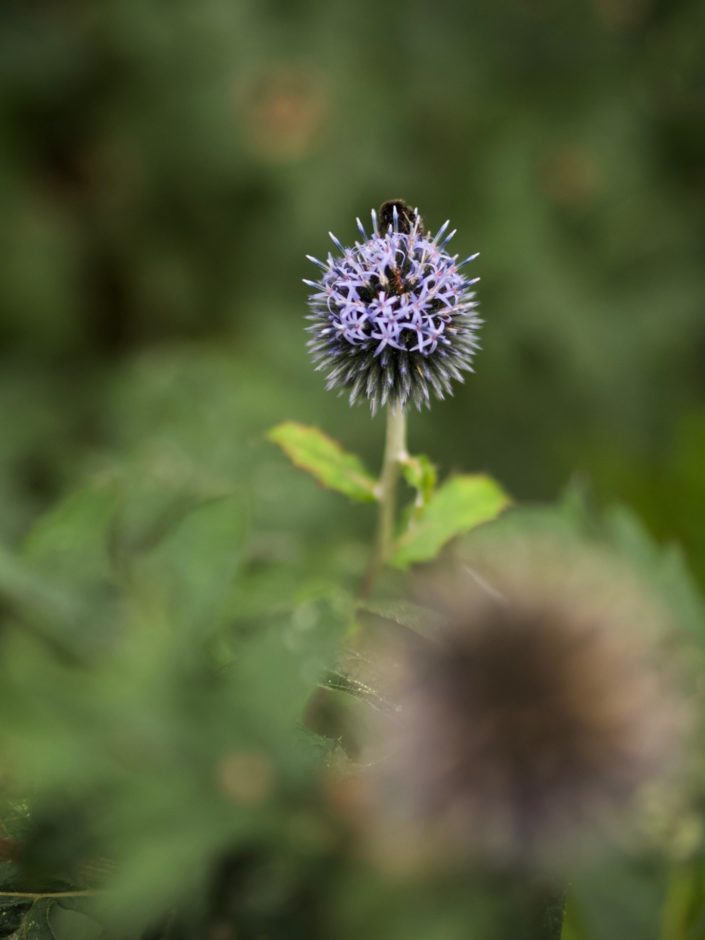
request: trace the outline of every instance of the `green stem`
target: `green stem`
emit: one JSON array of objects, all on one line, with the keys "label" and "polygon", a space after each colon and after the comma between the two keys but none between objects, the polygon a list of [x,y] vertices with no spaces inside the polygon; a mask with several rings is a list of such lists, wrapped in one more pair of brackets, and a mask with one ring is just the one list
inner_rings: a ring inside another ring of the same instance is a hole
[{"label": "green stem", "polygon": [[390,557],[394,541],[398,483],[400,478],[402,461],[408,456],[406,444],[406,414],[402,407],[395,408],[390,405],[387,410],[386,437],[382,470],[378,483],[378,515],[377,530],[374,551],[365,579],[362,591],[363,595],[368,594],[372,587],[375,579]]},{"label": "green stem", "polygon": [[[546,889],[543,895],[544,912],[541,923],[543,930],[541,935],[547,940],[561,940],[565,915],[566,899],[566,891],[564,887],[555,885]],[[541,899],[541,893],[538,898]]]},{"label": "green stem", "polygon": [[[528,886],[527,895],[522,906],[521,919],[521,940],[561,940],[566,902],[566,895],[565,888],[556,884],[536,884]],[[512,937],[516,937],[517,933],[513,930]]]}]

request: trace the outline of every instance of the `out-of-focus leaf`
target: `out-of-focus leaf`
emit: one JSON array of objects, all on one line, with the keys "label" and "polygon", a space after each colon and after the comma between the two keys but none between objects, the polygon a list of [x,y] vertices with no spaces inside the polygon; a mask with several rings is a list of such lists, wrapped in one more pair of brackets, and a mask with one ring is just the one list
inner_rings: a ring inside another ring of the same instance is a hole
[{"label": "out-of-focus leaf", "polygon": [[43,621],[58,617],[68,618],[72,613],[72,606],[69,593],[53,584],[45,578],[31,570],[28,565],[14,555],[7,549],[0,545],[0,597],[13,613],[28,614]]},{"label": "out-of-focus leaf", "polygon": [[114,483],[97,483],[88,486],[72,494],[39,520],[25,541],[22,556],[33,568],[54,577],[61,577],[64,582],[83,586],[90,580],[103,577],[108,566],[108,533],[118,507],[119,493]]},{"label": "out-of-focus leaf", "polygon": [[27,913],[30,905],[26,898],[19,898],[0,894],[0,938],[16,936]]},{"label": "out-of-focus leaf", "polygon": [[423,633],[435,624],[439,617],[438,613],[422,606],[407,601],[363,599],[358,602],[357,609],[361,612],[370,614],[408,628],[416,632]]},{"label": "out-of-focus leaf", "polygon": [[54,940],[101,940],[105,935],[102,927],[92,918],[80,911],[69,908],[62,902],[54,904],[48,915],[48,921]]},{"label": "out-of-focus leaf", "polygon": [[343,450],[337,442],[316,428],[293,422],[284,422],[271,429],[268,433],[268,438],[280,447],[296,466],[311,473],[320,483],[349,497],[354,500],[369,502],[376,500],[375,480],[367,471],[358,457]]},{"label": "out-of-focus leaf", "polygon": [[89,571],[74,570],[73,576],[62,577],[59,561],[55,573],[44,562],[38,567],[0,546],[0,598],[7,613],[9,622],[20,623],[31,632],[40,636],[54,648],[72,656],[102,645],[106,633],[96,628],[100,620],[94,615],[96,610],[107,609],[114,600],[114,586],[110,584],[106,572],[99,574],[100,565],[94,570],[92,579]]},{"label": "out-of-focus leaf", "polygon": [[468,475],[451,478],[434,495],[423,512],[397,540],[391,563],[402,569],[412,563],[427,561],[433,558],[450,539],[494,518],[509,505],[510,500],[499,484],[485,475]]},{"label": "out-of-focus leaf", "polygon": [[[112,555],[116,564],[120,565],[132,555],[151,550],[191,510],[212,496],[220,495],[223,491],[209,492],[202,489],[184,471],[181,475],[171,468],[164,470],[156,459],[137,461],[121,470],[123,491],[127,497],[121,501],[118,515],[113,524],[110,535]],[[164,458],[161,463],[170,466]]]},{"label": "out-of-focus leaf", "polygon": [[110,557],[110,533],[118,510],[120,494],[117,484],[112,481],[92,483],[71,495],[38,521],[24,543],[19,559],[27,572],[27,577],[34,577],[42,587],[41,596],[26,595],[26,604],[19,612],[23,620],[30,619],[45,637],[83,651],[102,646],[114,636],[118,620],[116,613],[120,603],[119,588]]},{"label": "out-of-focus leaf", "polygon": [[39,898],[26,913],[16,931],[10,936],[9,940],[57,940],[50,924],[49,917],[55,902],[50,898]]},{"label": "out-of-focus leaf", "polygon": [[604,514],[603,533],[604,539],[648,575],[653,586],[660,591],[681,624],[688,628],[696,636],[702,638],[705,627],[705,607],[680,547],[674,544],[662,546],[652,537],[638,518],[624,506],[613,506]]},{"label": "out-of-focus leaf", "polygon": [[134,564],[143,584],[153,598],[157,595],[168,615],[184,626],[197,627],[205,624],[223,602],[239,562],[246,528],[241,501],[232,495],[206,501],[185,514],[164,536],[154,549]]},{"label": "out-of-focus leaf", "polygon": [[379,694],[379,692],[368,684],[344,673],[335,671],[330,671],[323,676],[320,683],[321,687],[335,691],[339,691],[356,697],[368,703],[374,708],[379,710],[393,712],[395,706],[389,701]]},{"label": "out-of-focus leaf", "polygon": [[663,908],[662,921],[662,940],[696,940],[703,935],[705,928],[705,871],[699,862],[674,866],[669,878],[666,897]]}]

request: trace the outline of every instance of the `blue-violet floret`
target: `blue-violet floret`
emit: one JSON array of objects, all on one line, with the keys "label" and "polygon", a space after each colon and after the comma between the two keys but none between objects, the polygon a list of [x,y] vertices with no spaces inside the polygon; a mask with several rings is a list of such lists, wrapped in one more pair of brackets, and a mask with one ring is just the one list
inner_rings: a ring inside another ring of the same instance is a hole
[{"label": "blue-violet floret", "polygon": [[307,256],[321,271],[318,281],[304,280],[312,290],[309,300],[312,337],[308,344],[317,369],[328,370],[326,387],[348,392],[350,404],[367,397],[373,413],[381,406],[405,407],[410,401],[419,408],[430,405],[431,392],[439,399],[452,392],[452,380],[463,381],[463,372],[471,371],[480,323],[472,289],[478,278],[470,279],[460,270],[478,256],[474,254],[460,261],[458,255],[450,255],[446,247],[456,231],[446,234],[450,222],[446,222],[433,237],[425,232],[420,216],[399,200],[388,213],[381,209],[382,225],[373,209],[371,237],[357,218],[357,223],[362,239],[347,248],[331,233],[338,254],[329,253],[326,262]]}]

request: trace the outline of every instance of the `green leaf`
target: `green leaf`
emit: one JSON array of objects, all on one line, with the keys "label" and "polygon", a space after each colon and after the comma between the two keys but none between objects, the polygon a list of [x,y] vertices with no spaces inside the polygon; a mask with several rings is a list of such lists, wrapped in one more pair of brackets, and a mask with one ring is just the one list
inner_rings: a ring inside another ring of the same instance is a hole
[{"label": "green leaf", "polygon": [[30,614],[45,621],[55,616],[62,616],[66,620],[75,613],[70,593],[49,582],[47,578],[36,573],[26,563],[0,544],[0,598],[15,614],[19,611]]},{"label": "green leaf", "polygon": [[101,940],[105,935],[102,927],[95,920],[84,913],[70,908],[63,903],[57,903],[52,908],[48,916],[48,923],[55,940]]},{"label": "green leaf", "polygon": [[666,896],[662,912],[662,940],[695,940],[703,935],[704,905],[705,874],[699,861],[673,865],[668,881]]},{"label": "green leaf", "polygon": [[268,433],[268,438],[279,446],[296,466],[311,473],[320,483],[355,500],[369,502],[376,500],[376,482],[356,455],[345,452],[337,442],[316,428],[293,422],[284,422],[271,429]]},{"label": "green leaf", "polygon": [[56,940],[49,921],[49,915],[54,903],[53,899],[40,897],[31,907],[23,919],[17,930],[10,936],[9,940]]},{"label": "green leaf", "polygon": [[641,521],[626,506],[614,505],[606,510],[602,519],[602,535],[609,545],[615,548],[646,575],[653,587],[660,591],[679,622],[697,637],[702,638],[705,621],[705,610],[702,597],[690,571],[686,559],[678,545],[661,545],[650,535]]},{"label": "green leaf", "polygon": [[57,578],[82,590],[90,583],[104,578],[110,567],[109,554],[109,541],[110,529],[119,505],[119,492],[113,481],[105,482],[94,482],[70,495],[39,519],[25,541],[21,556],[36,571]]},{"label": "green leaf", "polygon": [[242,559],[243,546],[247,529],[240,498],[230,495],[206,500],[194,507],[169,529],[156,546],[135,560],[133,570],[153,601],[157,600],[171,619],[184,628],[198,632],[214,620],[226,597]]},{"label": "green leaf", "polygon": [[408,455],[402,463],[402,473],[407,483],[417,491],[417,508],[422,508],[428,503],[435,489],[437,482],[437,469],[426,455]]},{"label": "green leaf", "polygon": [[105,641],[114,635],[118,590],[110,560],[110,533],[120,494],[112,482],[94,482],[70,495],[37,521],[15,557],[0,546],[0,596],[6,599],[16,619],[54,645],[58,644],[66,654],[86,653],[103,647]]},{"label": "green leaf", "polygon": [[439,618],[438,612],[407,601],[367,599],[362,598],[357,603],[357,610],[363,613],[371,614],[382,619],[387,620],[418,633],[424,634]]},{"label": "green leaf", "polygon": [[439,550],[452,538],[496,517],[511,501],[496,481],[484,475],[466,475],[451,478],[433,495],[424,511],[413,521],[408,529],[398,538],[391,561],[396,567],[403,568],[413,563],[427,561],[435,557]]}]

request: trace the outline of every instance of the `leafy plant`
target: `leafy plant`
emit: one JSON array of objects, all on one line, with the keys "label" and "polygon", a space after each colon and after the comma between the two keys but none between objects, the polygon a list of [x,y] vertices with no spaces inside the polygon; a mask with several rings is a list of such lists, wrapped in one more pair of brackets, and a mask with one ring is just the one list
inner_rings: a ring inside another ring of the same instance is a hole
[{"label": "leafy plant", "polygon": [[[334,321],[350,348],[317,349],[332,367],[359,368],[366,378],[339,372],[339,384],[387,410],[385,448],[379,478],[326,433],[298,421],[281,421],[266,431],[283,395],[253,366],[210,355],[147,359],[130,370],[120,390],[119,446],[84,483],[42,515],[19,544],[0,551],[0,937],[63,940],[168,940],[382,936],[387,940],[429,936],[587,940],[631,936],[652,940],[696,938],[702,925],[701,767],[678,777],[677,786],[653,794],[634,847],[566,871],[527,851],[527,860],[456,856],[445,833],[386,828],[413,790],[418,769],[435,773],[428,746],[377,806],[385,754],[370,752],[370,726],[400,729],[406,692],[398,687],[399,661],[387,649],[413,648],[418,676],[437,663],[441,694],[429,701],[451,710],[443,729],[422,708],[419,725],[439,748],[448,729],[461,728],[462,743],[445,756],[450,767],[478,729],[493,741],[523,677],[537,678],[536,663],[511,652],[497,661],[492,630],[487,645],[458,644],[459,656],[441,656],[444,637],[490,622],[521,583],[516,608],[534,613],[534,591],[562,615],[530,639],[558,636],[534,660],[567,665],[538,676],[549,700],[572,704],[578,678],[615,675],[609,646],[594,657],[605,669],[584,669],[581,657],[601,630],[584,632],[579,616],[599,598],[615,619],[624,584],[635,585],[639,609],[670,623],[660,665],[665,676],[674,649],[697,678],[702,667],[703,605],[679,550],[657,546],[634,516],[621,507],[599,512],[575,486],[554,506],[514,506],[502,485],[483,473],[440,475],[432,458],[407,452],[406,405],[444,390],[443,335],[469,364],[477,325],[473,302],[441,232],[427,237],[416,214],[397,199],[379,214],[392,226],[369,237],[406,254],[397,271],[370,245],[352,258],[375,269],[359,302],[375,311],[374,324],[336,300],[329,322],[319,299],[314,302],[314,340]],[[525,751],[519,730],[496,752],[517,804],[536,807],[542,795],[521,789],[564,759],[573,739],[558,734],[547,764]],[[466,687],[465,656],[480,648],[488,655],[486,710],[452,713]],[[459,569],[474,593],[450,627],[445,577]],[[342,245],[340,259],[326,262],[315,292],[356,273]],[[623,700],[608,683],[610,695],[582,697],[580,715],[602,728],[601,706]],[[610,570],[606,593],[591,578],[593,557]],[[583,640],[553,656],[568,622]],[[638,765],[612,762],[601,777],[620,789],[620,770]],[[434,267],[412,281],[426,242]],[[634,739],[612,726],[612,738],[632,752]],[[473,774],[464,775],[450,794],[466,796]],[[604,751],[598,734],[579,757]],[[428,295],[446,277],[445,301]],[[273,444],[307,475],[292,473]],[[683,682],[687,709],[698,699]],[[406,384],[409,364],[424,374]],[[577,574],[589,584],[571,594]],[[492,811],[505,807],[500,786]],[[540,572],[530,586],[519,574]],[[541,553],[551,544],[552,568]],[[566,613],[564,597],[579,597]]]}]

